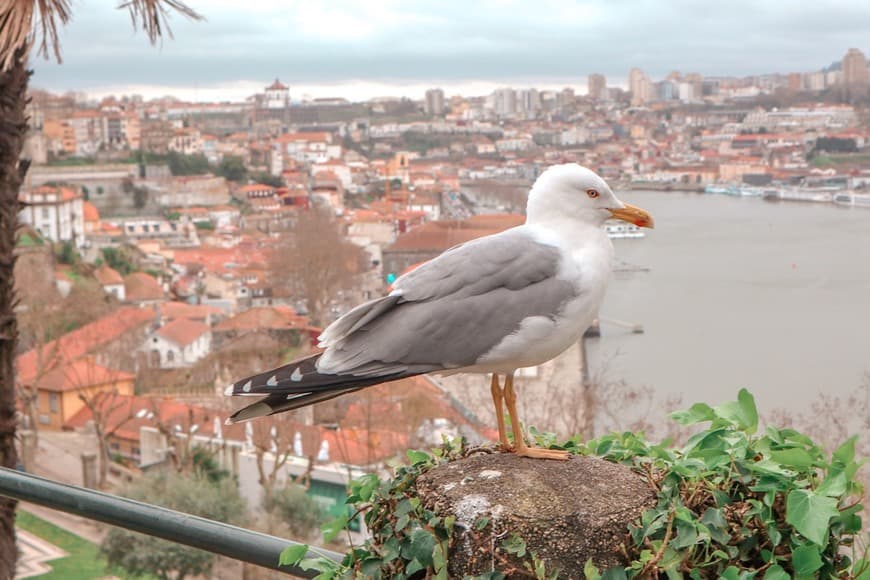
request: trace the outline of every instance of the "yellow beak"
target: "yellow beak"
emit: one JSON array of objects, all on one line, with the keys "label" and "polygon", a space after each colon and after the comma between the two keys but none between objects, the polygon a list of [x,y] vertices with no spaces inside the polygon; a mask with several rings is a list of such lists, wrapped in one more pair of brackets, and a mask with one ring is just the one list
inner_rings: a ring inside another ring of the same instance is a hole
[{"label": "yellow beak", "polygon": [[625,203],[623,208],[609,210],[614,218],[628,222],[640,227],[654,228],[654,221],[651,215],[646,211],[638,207]]}]

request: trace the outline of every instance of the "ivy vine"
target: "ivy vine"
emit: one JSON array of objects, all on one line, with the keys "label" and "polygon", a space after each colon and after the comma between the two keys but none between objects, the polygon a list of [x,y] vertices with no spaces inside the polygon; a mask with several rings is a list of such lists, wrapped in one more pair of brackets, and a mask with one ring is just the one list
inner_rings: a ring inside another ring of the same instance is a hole
[{"label": "ivy vine", "polygon": [[[862,531],[861,517],[863,488],[855,476],[865,460],[856,457],[854,436],[829,455],[811,439],[797,431],[769,426],[758,434],[758,415],[753,396],[744,388],[736,400],[714,407],[701,403],[671,415],[681,425],[705,425],[682,446],[648,442],[642,434],[619,433],[584,442],[577,437],[560,443],[551,435],[534,433],[538,444],[624,464],[642,474],[657,493],[657,504],[627,529],[622,551],[627,565],[600,571],[590,560],[584,571],[589,580],[614,580],[636,578],[722,578],[729,580],[808,578],[835,578],[870,580],[867,533]],[[343,531],[352,519],[362,513],[371,536],[363,545],[350,548],[341,564],[325,558],[305,559],[306,546],[292,546],[282,554],[281,563],[318,571],[320,580],[347,578],[447,578],[447,562],[455,535],[455,517],[435,513],[422,505],[414,490],[417,477],[434,467],[480,450],[467,448],[462,441],[447,441],[432,453],[408,451],[409,464],[396,466],[394,478],[383,480],[369,474],[351,483],[348,501],[356,510],[351,516],[330,522],[323,530],[327,542]],[[479,578],[495,580],[507,577],[558,578],[558,570],[551,570],[514,534],[491,544],[500,569]],[[486,535],[492,526],[483,517],[466,533]]]}]

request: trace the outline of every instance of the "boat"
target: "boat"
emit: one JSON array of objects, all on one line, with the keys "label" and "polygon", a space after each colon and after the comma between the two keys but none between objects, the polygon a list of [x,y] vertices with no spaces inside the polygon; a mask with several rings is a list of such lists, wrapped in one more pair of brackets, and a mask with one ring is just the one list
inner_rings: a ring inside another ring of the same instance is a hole
[{"label": "boat", "polygon": [[636,238],[641,238],[645,237],[645,234],[639,227],[632,224],[610,223],[604,225],[609,238],[613,239]]},{"label": "boat", "polygon": [[833,200],[835,204],[857,207],[863,207],[870,208],[870,193],[860,193],[845,191],[835,194]]},{"label": "boat", "polygon": [[771,201],[797,201],[808,202],[829,203],[834,200],[834,193],[831,191],[817,190],[806,188],[786,188],[782,189],[768,189],[763,191],[761,195],[763,199]]},{"label": "boat", "polygon": [[743,197],[757,197],[762,195],[762,191],[758,188],[746,186],[720,185],[712,185],[712,184],[705,187],[705,193],[709,193],[720,194]]}]

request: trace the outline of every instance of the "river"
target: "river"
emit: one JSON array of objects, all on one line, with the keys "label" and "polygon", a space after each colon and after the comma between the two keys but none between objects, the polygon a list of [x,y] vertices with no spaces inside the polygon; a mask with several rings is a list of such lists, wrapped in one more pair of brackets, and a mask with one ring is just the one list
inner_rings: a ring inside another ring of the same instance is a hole
[{"label": "river", "polygon": [[819,393],[844,395],[859,386],[870,367],[870,210],[844,208],[828,204],[774,203],[758,199],[706,194],[633,191],[619,194],[621,198],[649,210],[657,224],[643,239],[614,240],[618,262],[648,271],[616,272],[602,308],[602,317],[643,324],[643,335],[604,321],[601,338],[587,343],[592,371],[606,366],[608,379],[652,387],[658,395],[681,394],[685,403],[700,401],[715,402],[735,398],[738,389],[745,386],[753,392],[762,411],[780,407],[791,410],[807,410]]}]

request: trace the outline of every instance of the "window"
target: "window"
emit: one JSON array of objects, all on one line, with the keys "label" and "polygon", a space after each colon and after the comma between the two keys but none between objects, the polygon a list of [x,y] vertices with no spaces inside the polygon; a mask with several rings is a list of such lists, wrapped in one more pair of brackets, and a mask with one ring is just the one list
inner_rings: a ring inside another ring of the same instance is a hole
[{"label": "window", "polygon": [[166,359],[167,357],[167,362],[174,362],[175,358],[175,353],[173,350],[169,350],[168,349]]},{"label": "window", "polygon": [[58,393],[49,393],[49,405],[51,413],[57,413],[59,405],[58,404]]}]

